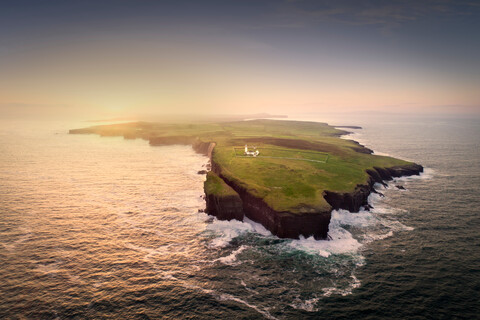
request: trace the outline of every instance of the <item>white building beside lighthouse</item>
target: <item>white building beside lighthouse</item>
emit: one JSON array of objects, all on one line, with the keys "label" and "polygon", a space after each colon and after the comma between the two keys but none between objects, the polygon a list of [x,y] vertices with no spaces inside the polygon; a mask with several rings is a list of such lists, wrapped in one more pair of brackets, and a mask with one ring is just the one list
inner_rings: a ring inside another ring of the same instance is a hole
[{"label": "white building beside lighthouse", "polygon": [[248,151],[248,147],[249,146],[245,145],[245,150],[244,154],[247,156],[251,156],[256,157],[259,153],[259,151],[258,150],[254,151]]}]

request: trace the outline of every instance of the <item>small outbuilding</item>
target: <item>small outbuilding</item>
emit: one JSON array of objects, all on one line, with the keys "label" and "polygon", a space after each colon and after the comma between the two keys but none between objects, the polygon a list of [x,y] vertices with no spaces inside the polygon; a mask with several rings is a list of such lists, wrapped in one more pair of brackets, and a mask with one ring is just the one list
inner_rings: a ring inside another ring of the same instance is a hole
[{"label": "small outbuilding", "polygon": [[[245,150],[244,154],[247,156],[251,156],[255,157],[259,155],[259,150],[252,151],[248,151],[248,147],[249,146],[245,145]],[[256,149],[255,147],[254,149]]]}]

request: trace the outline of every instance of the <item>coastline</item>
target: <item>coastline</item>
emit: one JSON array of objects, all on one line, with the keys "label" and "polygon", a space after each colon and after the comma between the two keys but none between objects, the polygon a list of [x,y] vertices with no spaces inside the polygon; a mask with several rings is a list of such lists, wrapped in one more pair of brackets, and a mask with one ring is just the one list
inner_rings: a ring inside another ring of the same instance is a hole
[{"label": "coastline", "polygon": [[[339,192],[325,190],[322,195],[332,208],[328,211],[318,212],[314,215],[294,215],[288,212],[279,212],[274,210],[262,200],[249,193],[247,189],[239,185],[223,174],[219,165],[213,161],[213,151],[209,156],[212,171],[237,193],[236,202],[240,200],[243,205],[244,216],[262,225],[273,234],[281,238],[289,238],[296,239],[313,236],[317,240],[327,240],[332,211],[342,209],[352,212],[359,212],[363,207],[366,211],[371,209],[367,199],[373,193],[377,193],[374,187],[375,183],[379,183],[385,186],[387,182],[399,177],[404,177],[421,174],[424,170],[423,166],[414,163],[403,166],[399,166],[383,168],[375,167],[371,170],[365,170],[369,177],[367,184],[358,184],[352,192],[339,193]],[[224,202],[229,200],[206,193],[207,203],[206,212],[222,220],[238,219],[239,213],[237,212],[231,214],[219,213],[218,207],[213,205],[215,203]],[[374,154],[374,151],[364,146],[357,141],[349,139],[359,146],[359,149],[365,149],[364,153]],[[352,131],[340,136],[351,135]],[[354,129],[361,129],[361,127],[348,127]]]},{"label": "coastline", "polygon": [[[140,138],[148,141],[151,146],[182,144],[192,146],[193,150],[209,157],[210,163],[207,167],[213,176],[204,183],[205,198],[207,203],[206,212],[222,220],[241,220],[245,217],[261,224],[273,234],[281,238],[313,237],[317,239],[327,239],[332,211],[342,209],[357,213],[361,208],[369,209],[368,198],[371,193],[375,192],[374,185],[402,176],[418,175],[424,170],[421,165],[390,157],[374,156],[372,150],[353,140],[337,141],[348,132],[320,122],[254,120],[231,123],[230,129],[241,133],[237,137],[227,130],[219,131],[218,125],[213,124],[207,133],[200,134],[193,125],[168,127],[153,123],[129,123],[124,125],[102,126],[70,130],[71,134],[84,134],[95,133],[101,136],[122,136],[126,139],[135,139]],[[247,143],[264,144],[300,150],[310,150],[318,152],[328,152],[337,158],[327,166],[315,167],[283,162],[271,165],[267,174],[258,171],[262,162],[254,165],[236,160],[237,166],[232,169],[231,162],[236,158],[231,155],[230,147]],[[286,192],[292,192],[277,185],[295,189],[306,187],[314,193],[306,198],[304,191],[297,191],[296,198],[290,198]],[[275,178],[288,183],[277,182],[266,186],[253,172],[265,179]],[[265,136],[265,131],[258,130],[259,126],[265,130],[266,127],[279,129],[279,134]],[[257,130],[256,135],[242,135],[241,130]],[[292,134],[288,138],[284,137],[285,130],[291,130]],[[309,176],[308,186],[301,180]],[[224,192],[210,192],[224,188]],[[243,170],[239,176],[235,170]],[[249,180],[253,175],[257,180]]]}]

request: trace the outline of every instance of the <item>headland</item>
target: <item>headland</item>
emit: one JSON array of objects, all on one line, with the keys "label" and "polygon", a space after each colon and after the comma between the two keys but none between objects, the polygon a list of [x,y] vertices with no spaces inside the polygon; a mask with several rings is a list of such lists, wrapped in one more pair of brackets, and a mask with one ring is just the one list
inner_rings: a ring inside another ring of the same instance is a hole
[{"label": "headland", "polygon": [[183,123],[174,124],[141,122],[94,126],[87,128],[70,130],[70,134],[98,134],[102,136],[122,136],[126,139],[145,139],[153,146],[181,144],[192,146],[195,151],[208,156],[210,160],[210,171],[204,185],[207,208],[205,212],[224,220],[248,218],[260,223],[277,236],[284,238],[314,237],[318,239],[327,239],[332,209],[344,209],[355,212],[368,207],[367,199],[375,183],[382,183],[395,177],[420,174],[424,168],[420,165],[391,157],[374,155],[373,151],[352,140],[339,138],[348,132],[324,123],[280,120],[250,120],[246,121]]}]

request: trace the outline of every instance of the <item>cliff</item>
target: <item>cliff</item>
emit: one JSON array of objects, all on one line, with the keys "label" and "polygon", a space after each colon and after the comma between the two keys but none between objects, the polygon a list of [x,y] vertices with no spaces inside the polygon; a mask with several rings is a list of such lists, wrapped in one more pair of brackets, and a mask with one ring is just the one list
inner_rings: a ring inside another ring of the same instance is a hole
[{"label": "cliff", "polygon": [[[213,161],[211,156],[212,171],[237,193],[241,201],[245,216],[254,221],[260,223],[273,234],[281,238],[292,238],[297,239],[301,236],[308,237],[313,236],[316,240],[327,239],[332,210],[345,209],[353,212],[357,212],[363,207],[368,207],[368,197],[373,190],[374,182],[382,183],[395,177],[413,175],[417,175],[423,172],[423,167],[416,164],[411,164],[389,168],[375,168],[367,171],[369,178],[367,184],[360,184],[356,186],[354,191],[346,193],[342,193],[331,191],[324,191],[323,195],[325,199],[331,207],[327,210],[310,211],[303,214],[294,214],[290,212],[281,211],[277,211],[273,209],[260,198],[255,196],[244,187],[238,183],[224,175],[220,165]],[[218,206],[212,201],[207,201],[207,213],[213,212],[218,216]],[[206,188],[206,197],[208,200],[211,196]]]},{"label": "cliff", "polygon": [[235,219],[241,221],[243,221],[244,214],[242,205],[242,201],[239,195],[219,177],[211,171],[207,173],[207,178],[204,183],[205,197],[207,207],[206,212],[211,215],[215,216],[220,220],[230,220]]},{"label": "cliff", "polygon": [[375,167],[366,171],[369,176],[368,182],[365,184],[358,184],[353,192],[343,193],[325,190],[323,194],[325,199],[335,210],[342,209],[348,210],[352,212],[358,212],[363,207],[368,207],[368,196],[375,191],[373,187],[375,183],[380,183],[385,185],[385,181],[391,180],[395,177],[418,175],[423,171],[423,166],[416,164],[408,164],[401,166],[397,166],[389,168],[381,168]]}]

